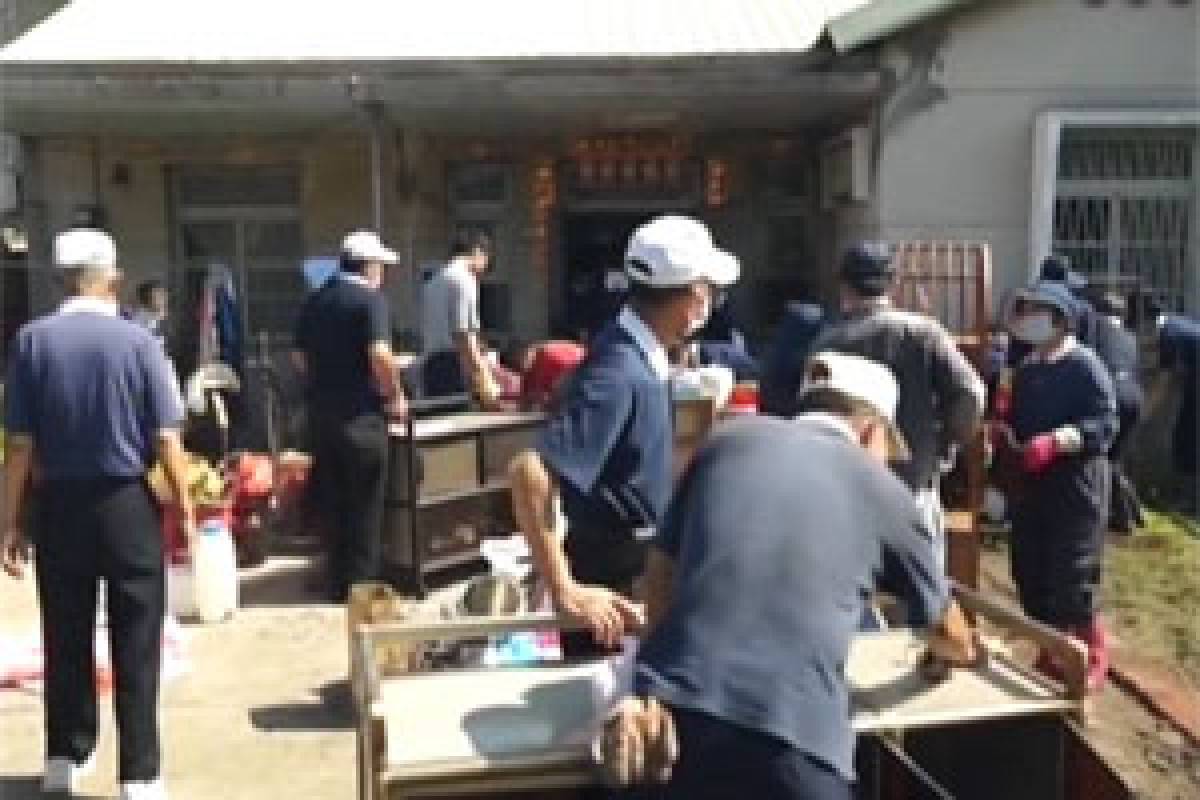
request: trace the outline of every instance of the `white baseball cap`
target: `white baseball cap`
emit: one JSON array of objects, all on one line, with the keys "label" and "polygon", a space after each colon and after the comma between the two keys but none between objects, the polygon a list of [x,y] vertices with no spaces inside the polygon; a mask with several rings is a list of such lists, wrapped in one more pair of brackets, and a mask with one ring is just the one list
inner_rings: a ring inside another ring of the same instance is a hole
[{"label": "white baseball cap", "polygon": [[106,233],[97,229],[77,228],[60,233],[55,237],[53,246],[54,262],[57,266],[64,269],[87,268],[105,268],[116,271],[116,248],[113,239]]},{"label": "white baseball cap", "polygon": [[398,254],[384,245],[376,232],[362,230],[350,233],[342,240],[341,253],[348,258],[360,261],[376,261],[390,266],[398,262]]},{"label": "white baseball cap", "polygon": [[715,246],[708,228],[697,220],[675,215],[664,215],[656,218],[638,227],[631,236],[625,255],[625,270],[631,280],[650,286],[663,287],[683,286],[699,281],[708,281],[720,287],[729,286],[739,278],[740,264],[735,256]]},{"label": "white baseball cap", "polygon": [[811,357],[806,368],[805,377],[799,393],[801,398],[816,390],[832,390],[868,404],[887,424],[891,460],[908,460],[912,456],[907,444],[895,422],[895,413],[899,395],[899,387],[891,370],[883,364],[861,356],[830,351],[823,351]]}]

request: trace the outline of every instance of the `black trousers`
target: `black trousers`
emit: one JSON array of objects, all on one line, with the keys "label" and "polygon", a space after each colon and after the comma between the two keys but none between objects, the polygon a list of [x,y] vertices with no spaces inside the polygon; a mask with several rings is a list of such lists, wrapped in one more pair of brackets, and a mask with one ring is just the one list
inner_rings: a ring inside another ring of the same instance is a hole
[{"label": "black trousers", "polygon": [[1106,458],[1095,457],[1054,466],[1043,475],[1026,480],[1020,490],[1012,495],[1010,567],[1022,608],[1032,619],[1060,628],[1089,623],[1098,610],[1110,486],[1110,468]]},{"label": "black trousers", "polygon": [[779,740],[701,713],[672,708],[679,742],[679,758],[668,784],[644,786],[617,795],[628,800],[747,800],[751,797],[778,800],[850,800],[852,795],[850,782],[823,763]]},{"label": "black trousers", "polygon": [[323,412],[314,407],[312,421],[314,469],[320,476],[316,499],[328,538],[329,561],[328,566],[332,597],[335,602],[344,602],[352,585],[357,582],[378,580],[381,575],[381,540],[388,466],[388,436],[386,419],[382,414],[366,413],[347,417]]},{"label": "black trousers", "polygon": [[147,781],[159,776],[161,758],[158,719],[161,640],[165,607],[164,557],[159,510],[143,479],[49,481],[43,488],[35,542],[37,579],[45,652],[45,714],[46,756],[83,761],[95,749],[98,727],[93,648],[99,579],[105,580],[115,694],[114,701],[119,737],[119,776],[122,781]]},{"label": "black trousers", "polygon": [[423,397],[432,398],[463,394],[468,391],[467,384],[458,354],[454,351],[439,351],[429,355],[424,364],[422,377],[423,381]]}]

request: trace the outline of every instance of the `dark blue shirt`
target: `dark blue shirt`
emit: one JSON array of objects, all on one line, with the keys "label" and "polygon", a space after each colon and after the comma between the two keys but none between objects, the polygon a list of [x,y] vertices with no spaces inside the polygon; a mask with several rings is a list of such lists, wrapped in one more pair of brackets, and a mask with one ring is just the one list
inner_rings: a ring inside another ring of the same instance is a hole
[{"label": "dark blue shirt", "polygon": [[668,383],[654,373],[646,354],[618,320],[611,321],[596,335],[586,358],[568,380],[559,405],[539,435],[536,448],[546,466],[559,481],[568,528],[567,548],[577,579],[602,581],[632,578],[640,571],[640,557],[630,548],[623,548],[636,530],[658,525],[667,504],[672,486],[673,429]]},{"label": "dark blue shirt", "polygon": [[1109,451],[1119,426],[1115,397],[1111,379],[1107,370],[1092,350],[1077,342],[1068,352],[1051,361],[1031,358],[1019,367],[1013,377],[1011,424],[1014,433],[1020,442],[1025,442],[1037,435],[1051,432],[1063,426],[1074,426],[1081,433],[1083,442],[1082,457],[1103,456]]},{"label": "dark blue shirt", "polygon": [[295,330],[295,347],[306,355],[310,404],[322,413],[348,417],[366,413],[382,413],[384,400],[376,386],[368,355],[369,347],[376,342],[390,342],[391,334],[387,301],[381,292],[340,274],[309,295],[302,308]]},{"label": "dark blue shirt", "polygon": [[760,390],[762,409],[765,413],[789,417],[797,412],[797,394],[802,381],[805,364],[810,354],[811,346],[827,322],[825,313],[820,305],[806,303],[794,303],[788,305],[764,358]]},{"label": "dark blue shirt", "polygon": [[1186,474],[1195,474],[1200,456],[1200,404],[1198,397],[1200,390],[1200,321],[1187,317],[1173,314],[1166,316],[1159,332],[1160,365],[1164,368],[1177,370],[1181,380],[1181,400],[1173,442],[1173,455],[1176,468]]},{"label": "dark blue shirt", "polygon": [[1138,372],[1139,353],[1137,339],[1133,332],[1125,328],[1120,322],[1105,315],[1095,314],[1092,336],[1092,348],[1110,374],[1119,409],[1138,408],[1142,402],[1142,392]]},{"label": "dark blue shirt", "polygon": [[655,695],[670,705],[701,712],[783,740],[852,779],[853,735],[849,723],[850,699],[843,668],[870,592],[879,584],[906,601],[914,624],[925,627],[943,615],[950,595],[909,490],[884,465],[873,462],[853,441],[824,418],[805,417],[793,421],[761,416],[722,424],[700,451],[681,484],[654,543],[676,563],[674,592],[666,618],[651,632],[638,651],[634,690]]},{"label": "dark blue shirt", "polygon": [[9,432],[32,435],[39,463],[48,479],[81,479],[111,477],[136,477],[144,474],[156,457],[156,434],[161,430],[180,426],[185,415],[175,377],[160,343],[143,327],[116,315],[93,310],[73,310],[69,300],[65,310],[40,318],[23,327],[17,335],[6,382],[6,427]]}]

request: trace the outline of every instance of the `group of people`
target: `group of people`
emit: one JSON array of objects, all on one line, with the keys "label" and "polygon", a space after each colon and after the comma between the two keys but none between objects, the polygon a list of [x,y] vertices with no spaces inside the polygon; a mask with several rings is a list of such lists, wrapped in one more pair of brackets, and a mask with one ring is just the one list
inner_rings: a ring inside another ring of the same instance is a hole
[{"label": "group of people", "polygon": [[[609,770],[638,797],[850,797],[853,748],[843,667],[852,634],[881,624],[870,603],[880,589],[900,597],[904,623],[926,629],[932,659],[951,665],[975,664],[980,648],[947,586],[938,483],[954,453],[986,430],[996,451],[996,474],[1008,491],[1012,528],[1012,573],[1026,614],[1078,640],[1087,648],[1087,684],[1098,689],[1107,677],[1108,644],[1097,599],[1118,439],[1136,420],[1136,365],[1109,318],[1086,319],[1083,305],[1053,260],[1035,283],[1020,292],[1005,327],[1022,352],[990,399],[982,377],[938,321],[891,306],[896,254],[886,243],[862,242],[847,253],[840,266],[841,302],[837,315],[807,306],[793,309],[795,339],[777,342],[765,368],[794,389],[778,391],[780,412],[725,423],[714,432],[676,485],[671,481],[670,353],[705,325],[714,302],[737,278],[737,261],[718,248],[700,222],[668,215],[635,230],[627,251],[628,303],[591,341],[588,356],[567,383],[535,447],[517,456],[510,469],[515,513],[555,605],[588,631],[563,639],[568,658],[609,652],[630,635],[640,636],[633,689],[605,730],[602,748]],[[1062,666],[1044,651],[1035,666],[1060,677]],[[1185,327],[1179,318],[1161,323],[1168,334]],[[560,505],[567,521],[565,538],[553,512]]]},{"label": "group of people", "polygon": [[[795,307],[762,366],[772,385],[768,413],[719,426],[675,483],[670,357],[698,335],[740,274],[740,265],[697,220],[668,214],[636,228],[625,253],[626,302],[586,345],[548,342],[521,358],[529,402],[548,411],[535,445],[515,458],[509,470],[515,515],[555,606],[585,629],[563,639],[570,658],[612,652],[628,635],[640,636],[631,695],[619,705],[601,743],[606,762],[637,797],[849,798],[854,775],[844,663],[854,632],[880,624],[871,599],[881,590],[900,598],[903,623],[924,629],[931,660],[950,666],[975,664],[981,648],[946,579],[938,482],[951,455],[987,426],[1012,509],[1012,573],[1026,613],[1081,640],[1089,649],[1089,682],[1102,683],[1108,656],[1096,599],[1114,458],[1124,404],[1134,404],[1127,353],[1109,363],[1082,340],[1101,342],[1110,314],[1083,305],[1065,276],[1051,273],[1020,293],[1006,329],[1017,342],[988,398],[984,381],[937,321],[890,305],[897,261],[892,247],[874,241],[855,245],[840,262],[840,313]],[[73,230],[56,238],[54,254],[68,297],[56,312],[25,326],[16,338],[6,388],[5,516],[0,551],[6,572],[23,575],[29,555],[25,516],[32,477],[50,501],[39,506],[36,568],[46,642],[46,789],[69,790],[92,765],[97,728],[91,648],[98,581],[106,581],[114,659],[123,798],[164,798],[157,721],[159,645],[164,608],[160,514],[143,478],[153,461],[163,462],[187,533],[194,527],[180,433],[185,411],[164,350],[148,327],[120,317],[117,302],[121,276],[114,243],[99,230]],[[296,325],[294,363],[305,378],[321,507],[338,524],[329,559],[330,593],[340,602],[356,582],[380,578],[380,537],[388,459],[387,422],[411,410],[382,285],[399,258],[374,232],[356,231],[343,240],[336,273],[305,300]],[[504,391],[481,335],[477,286],[491,253],[486,238],[470,235],[454,241],[450,260],[423,289],[424,393],[472,395],[485,410],[505,408]],[[1169,315],[1161,318],[1161,361],[1191,375],[1181,419],[1194,471],[1198,323]],[[1038,666],[1053,675],[1060,667],[1045,654]]]}]

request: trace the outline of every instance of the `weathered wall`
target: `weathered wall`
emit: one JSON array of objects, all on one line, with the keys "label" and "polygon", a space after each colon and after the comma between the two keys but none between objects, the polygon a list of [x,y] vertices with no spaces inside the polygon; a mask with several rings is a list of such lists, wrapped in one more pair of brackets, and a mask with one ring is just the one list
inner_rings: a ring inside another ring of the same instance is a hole
[{"label": "weathered wall", "polygon": [[896,73],[897,87],[882,104],[877,178],[880,231],[889,238],[955,238],[988,240],[993,247],[997,289],[1002,293],[1028,278],[1033,125],[1037,112],[1056,108],[1121,109],[1195,108],[1198,102],[1198,5],[1152,0],[1142,4],[1114,0],[1094,8],[1080,0],[1016,0],[986,3],[901,36],[880,51],[882,62]]}]

